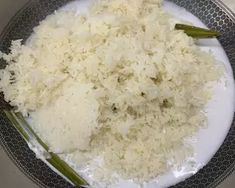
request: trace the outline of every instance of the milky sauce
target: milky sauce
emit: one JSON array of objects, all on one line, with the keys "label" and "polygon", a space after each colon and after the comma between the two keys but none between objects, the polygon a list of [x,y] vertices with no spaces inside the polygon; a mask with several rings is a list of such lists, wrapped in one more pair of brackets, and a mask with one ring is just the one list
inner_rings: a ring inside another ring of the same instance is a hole
[{"label": "milky sauce", "polygon": [[[197,134],[185,140],[186,143],[190,143],[194,149],[194,156],[187,158],[181,166],[175,167],[173,164],[171,171],[162,176],[157,177],[149,183],[144,183],[143,188],[157,188],[168,187],[184,180],[194,174],[200,169],[207,164],[222,144],[229,130],[233,118],[235,103],[233,73],[228,59],[224,51],[219,42],[215,39],[198,40],[197,43],[202,50],[211,52],[219,63],[223,63],[226,71],[224,77],[217,83],[213,85],[214,95],[211,101],[207,105],[204,111],[207,115],[208,119],[208,125],[206,128],[202,128]],[[180,20],[188,22],[200,27],[206,27],[200,20],[190,13],[174,4],[164,0],[163,6],[166,11],[178,19],[175,23],[180,21]],[[99,164],[102,164],[102,159],[94,159],[89,166],[79,166],[73,163],[69,158],[69,156],[62,156],[79,174],[81,174],[91,183],[92,187],[104,187],[105,184],[97,182],[93,175],[93,168]],[[77,11],[78,14],[86,12],[92,1],[84,1],[75,1],[63,7],[63,9]],[[120,179],[115,185],[109,185],[110,188],[140,188],[141,186],[130,180],[129,181]],[[38,156],[40,152],[36,152]],[[41,155],[39,158],[43,158]],[[35,152],[35,147],[33,149]]]}]

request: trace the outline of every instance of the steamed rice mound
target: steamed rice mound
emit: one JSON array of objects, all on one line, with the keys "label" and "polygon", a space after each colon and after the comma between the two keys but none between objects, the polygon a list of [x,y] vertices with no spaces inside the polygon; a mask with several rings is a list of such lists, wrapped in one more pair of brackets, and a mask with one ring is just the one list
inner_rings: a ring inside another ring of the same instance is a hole
[{"label": "steamed rice mound", "polygon": [[[79,15],[75,12],[59,11],[48,17],[37,26],[27,44],[21,44],[20,40],[12,42],[11,53],[0,55],[9,64],[0,74],[0,90],[4,93],[5,99],[20,112],[31,117],[34,128],[46,142],[54,152],[68,154],[72,153],[73,159],[79,164],[89,163],[95,156],[102,156],[104,160],[103,166],[99,168],[99,176],[102,176],[102,172],[116,172],[126,179],[131,178],[140,181],[147,181],[166,172],[170,167],[167,160],[174,159],[178,151],[187,153],[188,147],[184,143],[184,138],[191,135],[208,122],[203,109],[212,95],[212,91],[208,86],[208,84],[219,79],[223,72],[211,54],[203,52],[195,45],[193,39],[189,37],[182,31],[174,30],[174,19],[165,13],[162,9],[160,0],[100,0],[95,3],[86,14]],[[187,156],[183,155],[182,160]]]}]

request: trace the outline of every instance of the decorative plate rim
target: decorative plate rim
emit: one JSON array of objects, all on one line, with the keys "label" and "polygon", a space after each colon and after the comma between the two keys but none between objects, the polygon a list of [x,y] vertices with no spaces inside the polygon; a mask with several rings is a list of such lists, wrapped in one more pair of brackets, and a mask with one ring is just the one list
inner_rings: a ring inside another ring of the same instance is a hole
[{"label": "decorative plate rim", "polygon": [[216,4],[227,13],[230,18],[235,22],[235,12],[234,12],[226,5],[225,4],[225,3],[221,1],[223,0],[216,0],[218,1],[215,0],[214,3]]},{"label": "decorative plate rim", "polygon": [[21,172],[34,183],[40,187],[41,188],[50,188],[42,182],[40,181],[32,175],[31,174],[27,169],[23,168],[23,167],[20,163],[19,164],[17,160],[15,160],[13,156],[14,156],[12,152],[5,146],[7,144],[4,144],[4,139],[3,141],[2,136],[0,133],[0,145],[11,161],[20,171]]}]

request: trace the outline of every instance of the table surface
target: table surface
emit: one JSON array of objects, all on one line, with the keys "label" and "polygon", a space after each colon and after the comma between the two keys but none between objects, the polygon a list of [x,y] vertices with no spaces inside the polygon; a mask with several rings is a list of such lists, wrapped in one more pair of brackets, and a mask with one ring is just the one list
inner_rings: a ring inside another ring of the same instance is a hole
[{"label": "table surface", "polygon": [[[20,187],[29,188],[38,188],[38,186],[36,185],[21,172],[13,163],[4,152],[0,145],[0,187],[9,188],[16,188]],[[9,20],[22,5],[28,1],[29,0],[0,0],[0,32],[7,23]],[[227,178],[224,182],[219,185],[218,188],[231,188],[235,187],[235,171],[231,176]],[[235,0],[223,0],[227,6],[229,6],[235,13]]]}]

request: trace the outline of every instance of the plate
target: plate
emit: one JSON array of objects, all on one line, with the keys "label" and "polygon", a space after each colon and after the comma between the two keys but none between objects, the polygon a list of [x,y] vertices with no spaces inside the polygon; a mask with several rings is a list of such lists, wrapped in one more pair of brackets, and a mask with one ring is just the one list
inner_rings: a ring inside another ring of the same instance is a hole
[{"label": "plate", "polygon": [[[28,148],[26,143],[21,138],[17,132],[10,124],[2,112],[0,112],[0,141],[9,156],[22,171],[34,181],[42,187],[53,187],[60,188],[73,187],[62,178],[47,167],[44,163],[37,159],[35,157],[34,153]],[[235,35],[235,17],[220,1],[204,0],[170,0],[180,6],[185,8],[196,16],[206,25],[210,28],[223,32],[223,36],[218,39],[226,52],[234,72],[235,66],[235,45],[234,41]],[[0,38],[0,50],[6,52],[10,45],[11,40],[17,39],[21,38],[25,40],[29,37],[32,32],[33,27],[37,26],[39,21],[43,19],[54,11],[70,1],[68,0],[35,0],[33,1],[29,1],[16,15],[9,23]],[[235,125],[233,120],[231,128],[223,144],[209,163],[195,175],[176,185],[173,187],[214,187],[224,179],[225,179],[227,175],[233,171],[235,164]],[[0,104],[2,108],[7,105],[1,96]],[[1,65],[5,64],[1,61]]]}]

